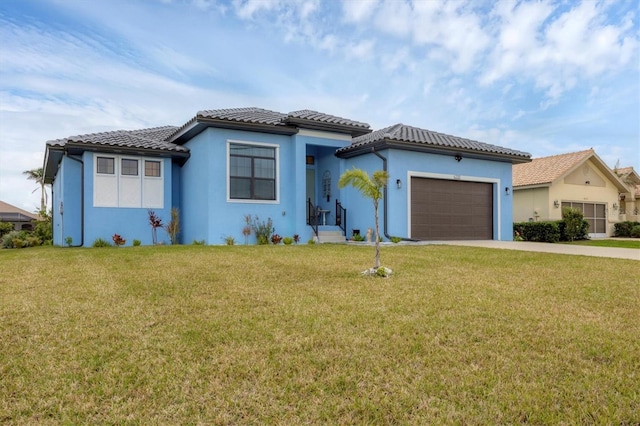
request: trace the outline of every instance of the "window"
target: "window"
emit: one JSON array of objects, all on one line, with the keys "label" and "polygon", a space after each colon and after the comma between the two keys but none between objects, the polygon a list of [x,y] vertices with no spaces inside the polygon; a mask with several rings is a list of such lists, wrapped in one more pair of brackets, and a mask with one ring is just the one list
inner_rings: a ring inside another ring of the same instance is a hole
[{"label": "window", "polygon": [[[163,177],[164,173],[164,160],[152,157],[125,156],[115,155],[109,157],[96,154],[94,164],[93,197],[93,207],[140,208],[164,208],[165,181]],[[142,167],[144,165],[144,175]]]},{"label": "window", "polygon": [[133,176],[137,176],[138,174],[138,160],[130,159],[122,159],[121,168],[121,173],[122,175]]},{"label": "window", "polygon": [[276,147],[257,145],[231,143],[229,146],[229,163],[230,199],[264,200],[276,200]]},{"label": "window", "polygon": [[145,160],[145,176],[148,177],[159,177],[161,176],[160,171],[160,162],[158,161],[153,161]]},{"label": "window", "polygon": [[115,159],[107,157],[97,157],[97,173],[102,174],[114,174],[115,172],[114,168],[115,164]]}]

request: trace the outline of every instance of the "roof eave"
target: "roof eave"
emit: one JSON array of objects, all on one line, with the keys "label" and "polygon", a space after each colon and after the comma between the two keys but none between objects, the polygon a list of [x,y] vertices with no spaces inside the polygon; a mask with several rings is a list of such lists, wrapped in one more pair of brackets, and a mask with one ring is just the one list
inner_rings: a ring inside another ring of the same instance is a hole
[{"label": "roof eave", "polygon": [[398,149],[402,150],[452,156],[460,155],[464,158],[489,159],[495,161],[509,162],[513,164],[530,162],[532,158],[506,154],[485,152],[451,147],[444,147],[425,144],[387,139],[368,143],[352,149],[346,148],[346,150],[340,153],[335,154],[341,158],[350,158],[367,153],[371,152],[372,149]]}]

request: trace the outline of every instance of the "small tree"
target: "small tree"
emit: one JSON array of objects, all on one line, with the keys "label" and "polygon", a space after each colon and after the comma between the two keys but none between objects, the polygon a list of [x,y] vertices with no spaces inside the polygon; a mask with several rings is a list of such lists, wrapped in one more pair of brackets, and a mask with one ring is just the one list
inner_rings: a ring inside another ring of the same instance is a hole
[{"label": "small tree", "polygon": [[386,171],[374,171],[371,178],[366,171],[355,168],[345,171],[339,179],[338,186],[340,188],[350,185],[357,189],[363,196],[372,200],[374,208],[375,220],[375,255],[374,270],[377,271],[380,266],[380,246],[379,217],[378,210],[379,202],[383,197],[383,191],[387,184],[389,175]]},{"label": "small tree", "polygon": [[158,228],[162,228],[162,221],[156,214],[153,210],[148,210],[148,217],[149,223],[152,228],[152,241],[155,246],[157,243],[157,230]]}]

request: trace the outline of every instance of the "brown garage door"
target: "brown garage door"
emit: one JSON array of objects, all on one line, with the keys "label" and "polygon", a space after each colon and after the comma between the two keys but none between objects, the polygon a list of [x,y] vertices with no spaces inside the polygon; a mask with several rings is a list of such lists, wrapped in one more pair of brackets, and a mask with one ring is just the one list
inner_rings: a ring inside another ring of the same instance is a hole
[{"label": "brown garage door", "polygon": [[493,240],[493,184],[489,183],[433,179],[412,177],[411,182],[411,238],[423,240]]}]

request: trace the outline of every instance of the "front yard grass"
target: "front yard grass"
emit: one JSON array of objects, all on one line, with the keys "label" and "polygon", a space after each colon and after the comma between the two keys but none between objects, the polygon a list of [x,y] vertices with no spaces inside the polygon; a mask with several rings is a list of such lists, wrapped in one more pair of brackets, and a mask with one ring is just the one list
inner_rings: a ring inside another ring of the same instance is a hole
[{"label": "front yard grass", "polygon": [[360,277],[359,272],[373,265],[373,248],[342,245],[294,246],[179,246],[94,249],[44,248],[0,251],[0,422],[10,424],[480,424],[637,424],[640,420],[640,289],[636,261],[439,245],[381,248],[382,264],[395,270],[391,279]]}]

